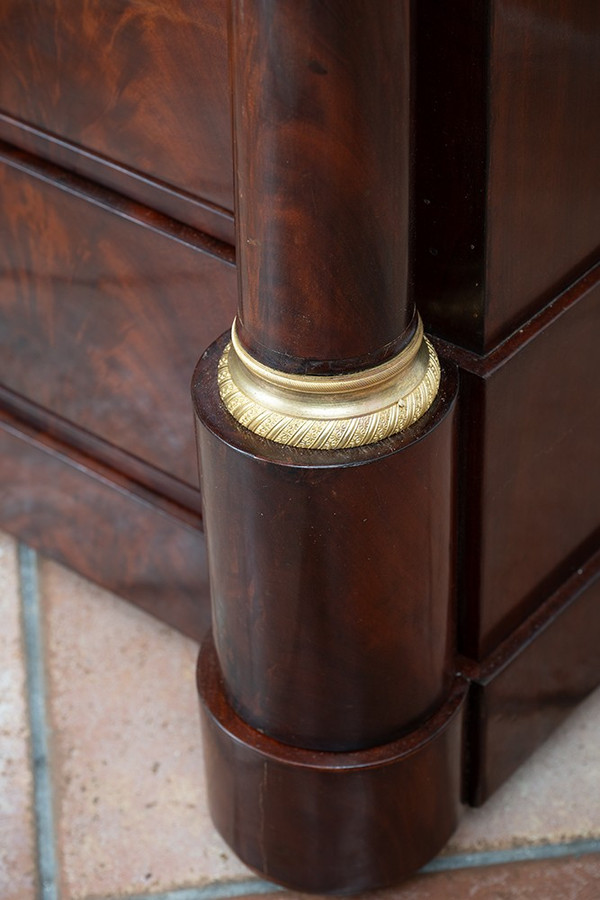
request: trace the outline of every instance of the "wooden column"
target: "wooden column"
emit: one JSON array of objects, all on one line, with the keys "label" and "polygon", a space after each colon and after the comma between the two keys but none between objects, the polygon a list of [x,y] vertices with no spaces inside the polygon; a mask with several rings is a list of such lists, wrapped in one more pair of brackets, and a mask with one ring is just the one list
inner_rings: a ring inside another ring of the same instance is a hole
[{"label": "wooden column", "polygon": [[395,355],[415,330],[414,305],[408,293],[408,238],[410,61],[408,3],[334,2],[234,2],[231,41],[240,294],[239,335],[247,349],[263,362],[290,372],[340,372],[370,367]]},{"label": "wooden column", "polygon": [[463,682],[455,677],[453,634],[453,481],[455,373],[439,363],[422,330],[409,289],[411,42],[410,3],[366,0],[234,0],[230,36],[232,69],[240,303],[235,326],[202,356],[193,383],[213,609],[213,631],[200,656],[199,677],[211,810],[216,826],[242,859],[267,877],[300,890],[350,892],[390,884],[417,868],[442,847],[455,826],[459,801],[459,766]]}]

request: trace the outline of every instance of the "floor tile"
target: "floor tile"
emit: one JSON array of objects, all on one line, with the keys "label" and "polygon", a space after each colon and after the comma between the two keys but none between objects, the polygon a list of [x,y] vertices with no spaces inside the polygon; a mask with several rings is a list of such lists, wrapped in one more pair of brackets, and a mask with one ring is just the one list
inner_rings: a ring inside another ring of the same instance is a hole
[{"label": "floor tile", "polygon": [[589,838],[600,838],[600,688],[577,708],[543,746],[479,809],[468,810],[459,828],[446,848],[446,852],[456,853],[505,848],[523,844],[556,843]]},{"label": "floor tile", "polygon": [[17,558],[15,542],[9,537],[0,535],[0,803],[0,897],[4,900],[28,900],[35,896],[35,843],[33,827],[32,780],[30,761],[28,715],[25,691],[26,679],[21,627],[17,571]]},{"label": "floor tile", "polygon": [[54,776],[57,805],[57,836],[63,900],[160,890],[215,881],[249,877],[247,872],[213,831],[206,807],[194,674],[197,651],[195,644],[127,604],[52,562],[41,563],[40,581],[46,613],[51,704],[50,713],[54,729]]},{"label": "floor tile", "polygon": [[[358,896],[356,900],[460,900],[597,900],[600,896],[600,855],[576,858],[541,860],[532,862],[467,869],[428,875],[418,875],[410,879],[400,887]],[[268,900],[296,900],[307,895],[291,893],[271,894]],[[255,895],[251,900],[265,900]]]},{"label": "floor tile", "polygon": [[[41,562],[41,582],[46,613],[49,655],[58,841],[64,900],[154,892],[219,882],[223,884],[254,877],[235,857],[213,830],[206,807],[194,676],[196,645],[133,607],[52,562]],[[600,694],[598,690],[482,810],[470,810],[444,853],[454,854],[600,836]],[[484,868],[419,876],[391,897],[529,897],[516,892],[521,872],[547,872],[550,893],[554,871],[566,873],[576,888],[593,868],[592,858],[582,858],[581,865],[553,862]],[[564,897],[586,897],[586,893],[571,893]],[[505,874],[514,868],[514,881]]]}]

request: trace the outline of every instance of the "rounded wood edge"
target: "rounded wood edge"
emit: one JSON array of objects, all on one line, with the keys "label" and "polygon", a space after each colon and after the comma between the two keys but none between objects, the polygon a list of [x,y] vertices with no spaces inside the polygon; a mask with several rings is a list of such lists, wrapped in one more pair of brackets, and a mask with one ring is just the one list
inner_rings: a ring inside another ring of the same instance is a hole
[{"label": "rounded wood edge", "polygon": [[197,668],[210,810],[216,828],[244,863],[268,879],[302,892],[346,894],[393,885],[417,870],[441,849],[456,828],[460,807],[460,769],[463,709],[468,684],[458,676],[446,701],[417,728],[392,743],[362,751],[328,752],[307,750],[282,744],[251,728],[233,710],[227,699],[211,636],[202,647]]}]

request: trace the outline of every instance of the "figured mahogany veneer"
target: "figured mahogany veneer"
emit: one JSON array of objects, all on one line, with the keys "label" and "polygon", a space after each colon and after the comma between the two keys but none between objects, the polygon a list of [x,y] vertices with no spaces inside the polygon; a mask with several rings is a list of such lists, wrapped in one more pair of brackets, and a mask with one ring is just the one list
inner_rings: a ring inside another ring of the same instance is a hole
[{"label": "figured mahogany veneer", "polygon": [[[242,859],[267,876],[300,890],[351,892],[388,884],[413,870],[447,840],[457,820],[460,792],[459,756],[464,682],[456,675],[454,637],[455,369],[448,365],[412,426],[381,441],[364,439],[339,450],[293,445],[278,424],[275,441],[254,433],[257,421],[277,421],[288,393],[303,400],[295,410],[307,435],[317,431],[310,404],[320,405],[323,380],[336,397],[326,428],[362,434],[337,376],[361,371],[376,382],[381,363],[392,358],[409,371],[414,359],[400,356],[411,338],[423,341],[408,283],[410,64],[410,3],[378,4],[375,17],[371,0],[334,0],[325,5],[280,3],[275,0],[235,0],[232,10],[232,69],[240,275],[236,331],[250,361],[233,341],[228,353],[253,372],[260,363],[276,367],[285,397],[263,388],[262,405],[243,426],[230,411],[218,375],[229,334],[210,346],[199,362],[192,384],[211,581],[213,629],[198,666],[212,820]],[[377,397],[368,381],[360,392],[373,405]],[[412,797],[419,782],[419,814]],[[395,397],[395,405],[422,402]]]},{"label": "figured mahogany veneer", "polygon": [[[0,51],[4,62],[0,84],[0,109],[10,117],[11,139],[24,148],[35,150],[54,162],[63,163],[70,147],[84,151],[79,157],[77,169],[111,187],[123,189],[123,182],[116,184],[120,172],[111,171],[114,163],[222,208],[232,210],[232,158],[227,69],[226,0],[155,0],[151,3],[139,3],[134,0],[90,0],[84,4],[76,0],[5,0],[0,8]],[[55,142],[14,126],[20,122],[59,139]],[[85,151],[91,151],[97,159],[87,159]],[[137,196],[144,203],[149,197]]]},{"label": "figured mahogany veneer", "polygon": [[[0,181],[5,211],[0,224],[0,259],[3,273],[0,312],[0,379],[6,388],[87,431],[191,485],[197,486],[197,470],[187,399],[190,373],[195,365],[198,345],[215,338],[229,323],[233,314],[235,274],[228,247],[199,241],[196,234],[106,191],[97,190],[55,167],[41,164],[9,149],[0,158]],[[200,311],[198,297],[207,296]]]},{"label": "figured mahogany veneer", "polygon": [[[247,723],[288,744],[320,750],[354,750],[392,740],[437,707],[447,693],[454,673],[454,624],[452,612],[452,563],[454,407],[457,380],[452,367],[443,371],[443,388],[429,412],[411,429],[374,445],[337,451],[309,451],[277,445],[238,426],[214,395],[216,364],[226,342],[222,339],[203,357],[194,377],[204,514],[208,525],[214,639],[227,691],[235,708]],[[440,549],[432,559],[431,545]]]},{"label": "figured mahogany veneer", "polygon": [[407,736],[372,749],[353,752],[318,752],[289,747],[249,727],[230,706],[213,646],[209,639],[202,648],[198,668],[209,804],[215,825],[248,865],[272,879],[300,890],[321,893],[348,893],[393,884],[410,874],[440,848],[457,824],[460,810],[460,758],[466,682],[458,676],[446,701]]},{"label": "figured mahogany veneer", "polygon": [[2,483],[2,526],[37,549],[132,602],[198,641],[202,639],[210,623],[208,580],[205,543],[200,527],[200,517],[81,452],[3,412],[0,418],[0,476]]},{"label": "figured mahogany veneer", "polygon": [[[290,887],[318,891],[364,890],[399,880],[439,850],[457,822],[461,801],[480,804],[599,681],[600,395],[596,361],[600,332],[598,250],[600,205],[598,48],[600,7],[594,0],[399,0],[231,0],[214,0],[89,0],[6,0],[0,10],[0,350],[0,525],[200,641],[211,623],[207,563],[211,568],[213,623],[198,665],[211,807],[216,825],[249,865]],[[368,368],[399,353],[416,333],[415,303],[442,358],[442,391],[429,412],[403,435],[333,456],[281,447],[244,430],[221,406],[213,370],[237,307],[239,336],[247,352],[286,373],[336,373]],[[215,339],[194,380],[206,520],[202,521],[188,383],[199,353]],[[234,201],[239,250],[234,264]]]},{"label": "figured mahogany veneer", "polygon": [[50,160],[55,164],[126,196],[132,200],[202,232],[206,238],[211,236],[217,240],[234,244],[234,217],[231,211],[182,191],[166,183],[80,146],[0,111],[0,140],[42,159]]},{"label": "figured mahogany veneer", "polygon": [[[280,370],[296,372],[342,372],[371,366],[395,354],[414,334],[413,306],[408,284],[409,106],[410,35],[408,5],[402,2],[376,8],[367,0],[345,6],[305,3],[234,4],[232,31],[233,122],[236,136],[236,169],[238,245],[240,280],[238,332],[247,349],[259,360]],[[366,89],[375,83],[376,93]],[[393,66],[394,78],[386,77]]]}]

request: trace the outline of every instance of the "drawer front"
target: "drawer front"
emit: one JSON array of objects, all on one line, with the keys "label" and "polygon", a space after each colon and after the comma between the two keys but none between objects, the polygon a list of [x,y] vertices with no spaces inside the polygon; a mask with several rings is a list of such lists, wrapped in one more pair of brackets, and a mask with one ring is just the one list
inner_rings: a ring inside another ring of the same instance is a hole
[{"label": "drawer front", "polygon": [[3,199],[0,229],[0,383],[56,415],[187,483],[198,485],[189,384],[196,361],[207,345],[231,324],[235,308],[235,267],[184,241],[185,235],[161,232],[156,218],[136,218],[136,205],[111,209],[108,196],[96,194],[92,201],[72,192],[68,181],[61,185],[4,163],[0,168],[0,188]]},{"label": "drawer front", "polygon": [[158,508],[125,479],[112,480],[110,471],[44,435],[39,435],[0,413],[0,473],[2,480],[2,500],[0,518],[2,528],[43,553],[65,564],[200,642],[210,624],[210,604],[205,539],[199,528],[184,520],[173,511]]},{"label": "drawer front", "polygon": [[[232,206],[232,158],[227,59],[226,0],[87,0],[6,0],[0,6],[0,57],[3,61],[0,82],[0,110],[106,159],[231,210]],[[56,162],[61,148],[48,143],[38,148]],[[14,128],[9,139],[20,140]]]},{"label": "drawer front", "polygon": [[461,594],[464,605],[461,637],[463,653],[479,659],[488,654],[596,550],[600,536],[600,395],[597,368],[597,350],[600,339],[600,281],[596,272],[576,285],[569,294],[578,298],[535,335],[484,377],[461,372],[463,415],[463,457],[466,461],[462,496],[466,529],[464,551],[465,582]]},{"label": "drawer front", "polygon": [[[549,599],[542,614],[529,623],[529,638],[508,661],[505,654],[515,647],[511,644],[491,660],[492,669],[487,667],[483,678],[472,685],[470,697],[472,722],[476,720],[479,734],[472,744],[468,774],[470,802],[478,806],[508,778],[586,696],[597,687],[600,679],[600,660],[598,652],[598,636],[600,632],[600,552],[596,554]],[[523,639],[523,629],[519,629],[518,638]]]}]

